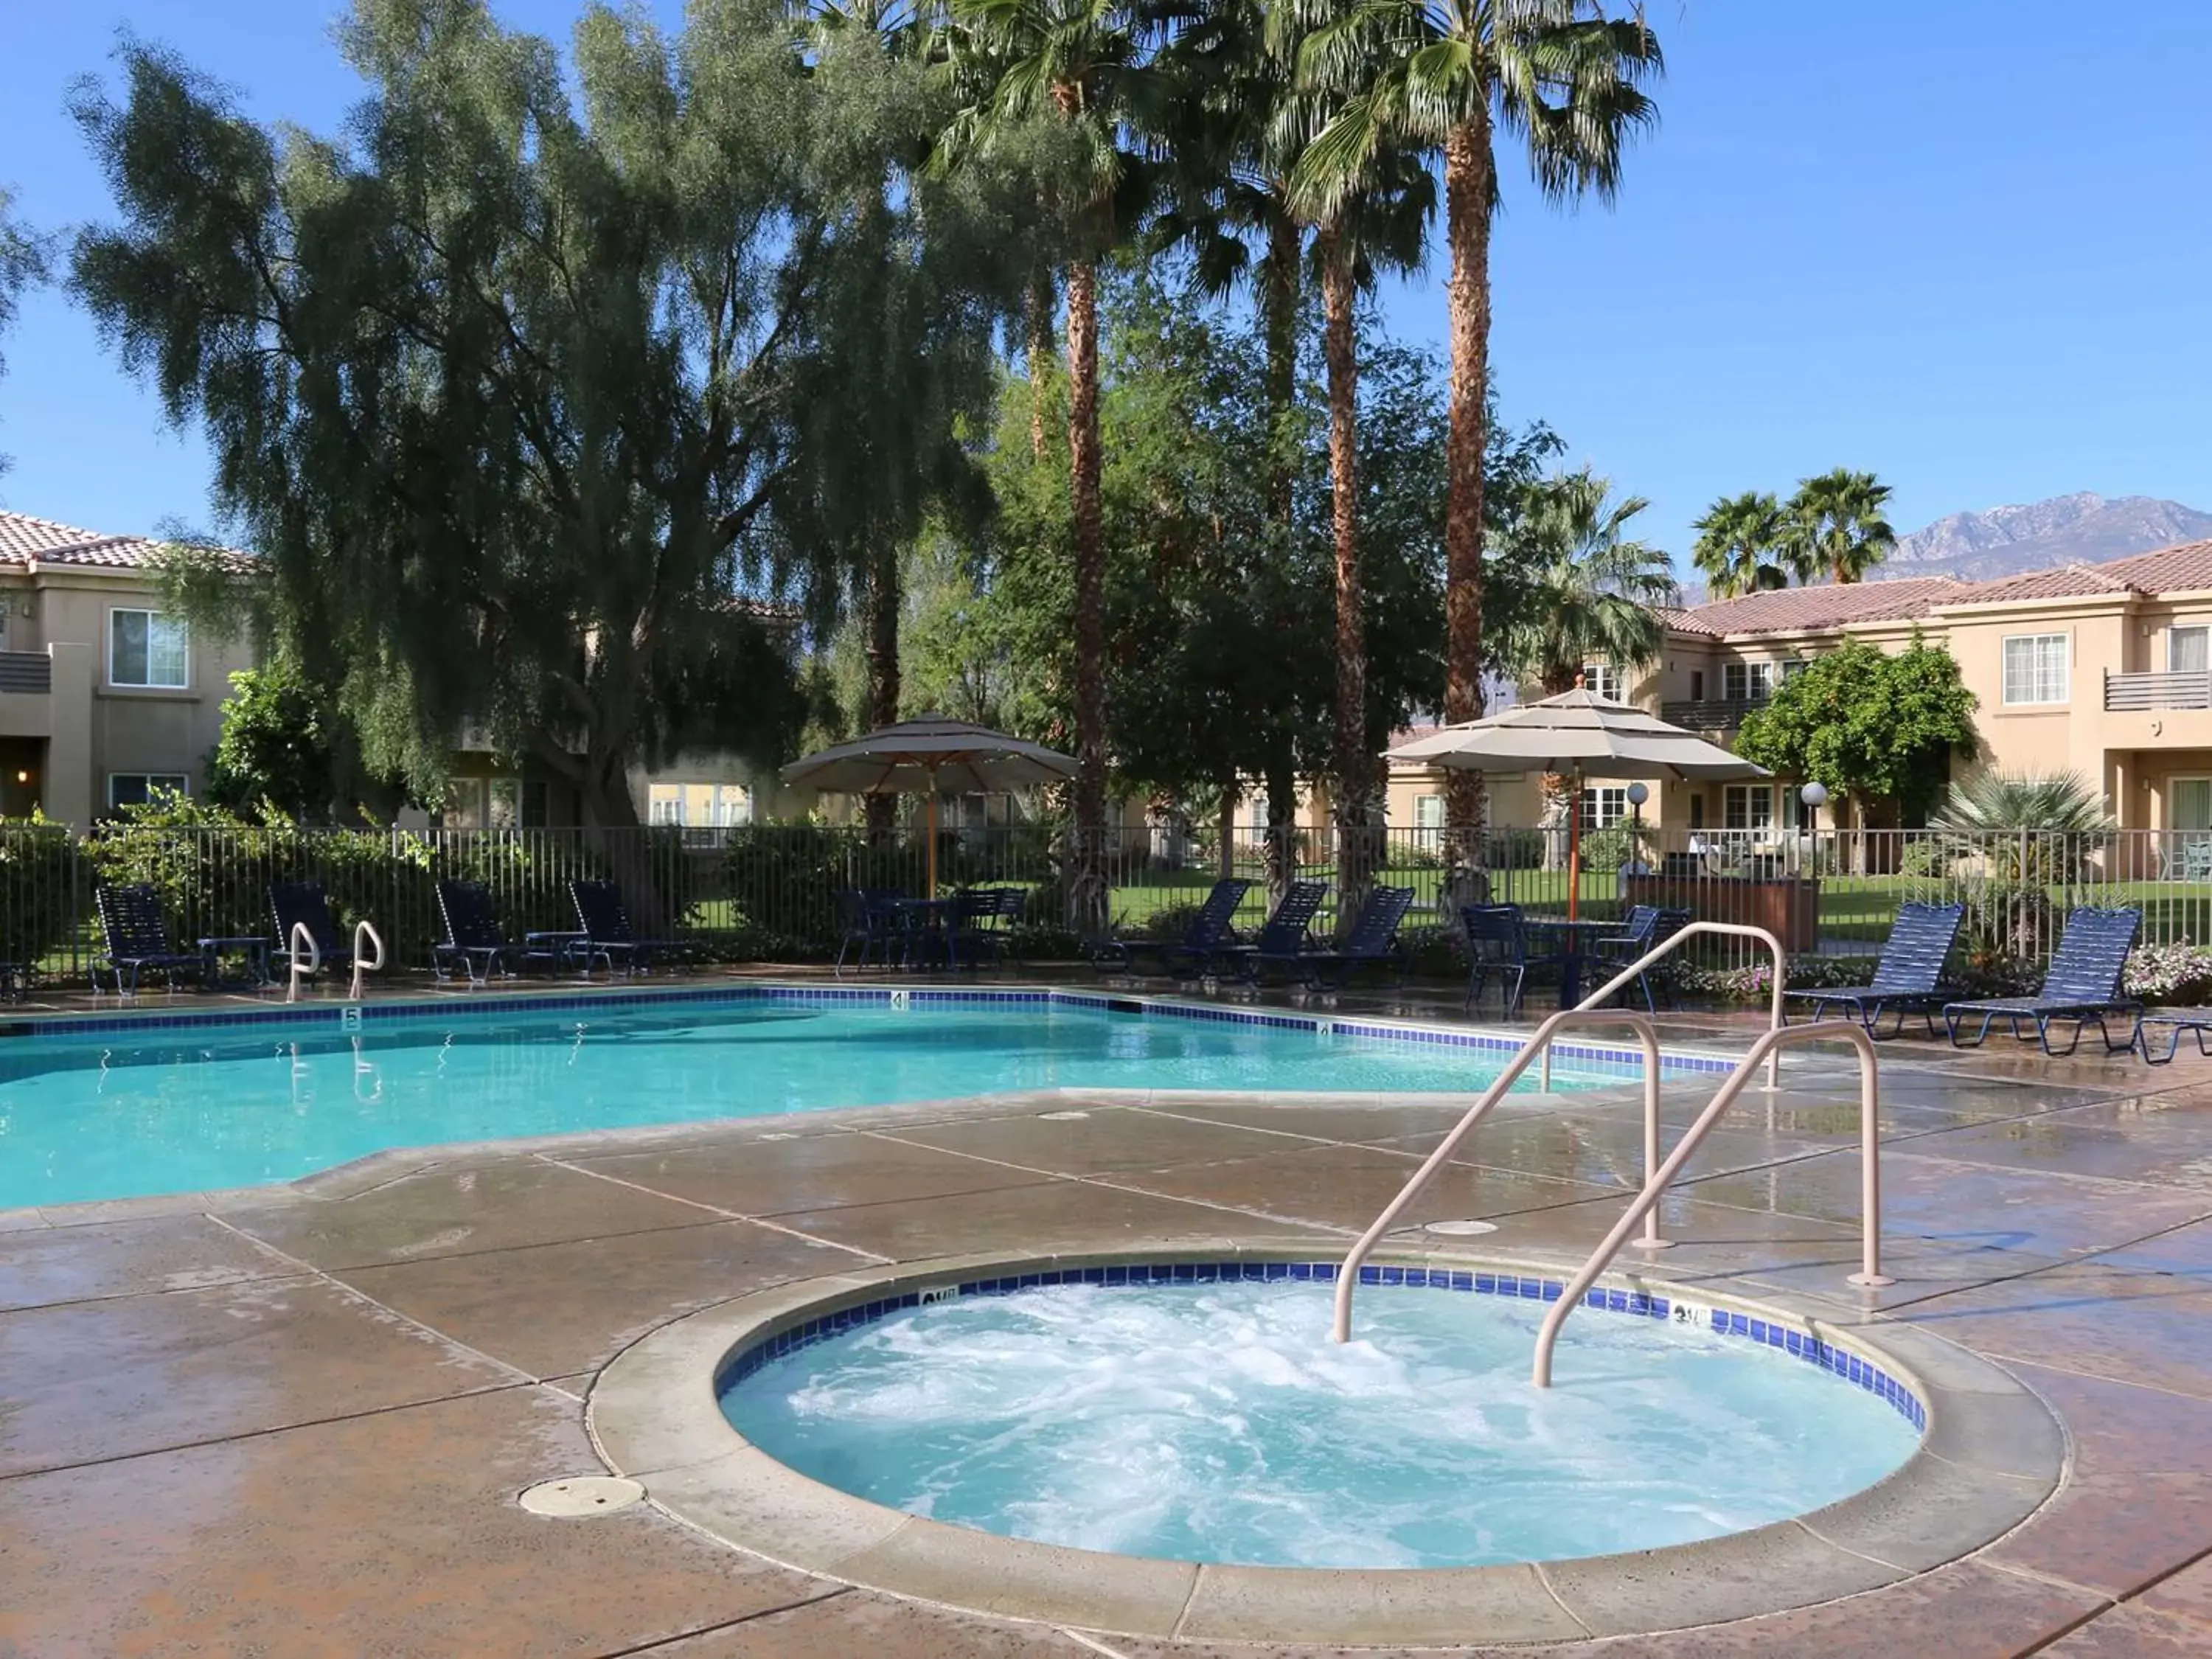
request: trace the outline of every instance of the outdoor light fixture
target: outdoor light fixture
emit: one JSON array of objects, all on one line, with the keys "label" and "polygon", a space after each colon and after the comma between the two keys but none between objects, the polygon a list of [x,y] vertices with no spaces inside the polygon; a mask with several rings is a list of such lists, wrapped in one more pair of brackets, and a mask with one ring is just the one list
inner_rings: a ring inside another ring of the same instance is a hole
[{"label": "outdoor light fixture", "polygon": [[26,769],[19,769],[15,775],[15,781],[20,784],[27,784],[30,780],[30,773]]}]

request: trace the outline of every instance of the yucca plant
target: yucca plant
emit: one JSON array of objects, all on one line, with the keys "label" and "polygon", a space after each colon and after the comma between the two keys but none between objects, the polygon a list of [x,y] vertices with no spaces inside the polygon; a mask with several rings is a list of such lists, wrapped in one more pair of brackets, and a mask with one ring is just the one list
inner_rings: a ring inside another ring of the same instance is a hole
[{"label": "yucca plant", "polygon": [[2025,959],[2039,954],[2052,929],[2051,885],[2078,881],[2089,856],[2110,840],[2118,825],[2098,792],[2075,773],[2062,772],[2045,775],[1992,770],[1951,785],[1943,805],[1930,819],[1929,828],[1949,836],[1960,856],[1976,859],[1984,875],[1967,890],[1969,952],[1978,963],[1987,958]]}]

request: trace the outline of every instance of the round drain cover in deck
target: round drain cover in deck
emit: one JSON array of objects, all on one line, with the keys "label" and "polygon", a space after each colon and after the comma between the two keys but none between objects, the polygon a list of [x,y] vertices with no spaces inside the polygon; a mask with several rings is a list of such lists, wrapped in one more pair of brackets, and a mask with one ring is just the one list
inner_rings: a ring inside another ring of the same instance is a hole
[{"label": "round drain cover in deck", "polygon": [[1454,1237],[1469,1237],[1487,1234],[1498,1231],[1496,1224],[1474,1219],[1449,1219],[1430,1222],[1425,1224],[1424,1231],[1430,1233]]},{"label": "round drain cover in deck", "polygon": [[523,1508],[535,1514],[560,1517],[580,1517],[607,1514],[634,1504],[645,1496],[645,1488],[635,1480],[610,1476],[580,1476],[541,1483],[522,1491],[518,1499]]}]

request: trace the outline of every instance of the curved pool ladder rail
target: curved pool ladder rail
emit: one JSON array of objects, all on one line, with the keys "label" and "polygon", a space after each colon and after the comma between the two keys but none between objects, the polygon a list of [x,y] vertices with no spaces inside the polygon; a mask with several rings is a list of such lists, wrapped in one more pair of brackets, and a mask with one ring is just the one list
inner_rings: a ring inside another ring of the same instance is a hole
[{"label": "curved pool ladder rail", "polygon": [[[1759,1065],[1788,1044],[1838,1036],[1855,1048],[1859,1059],[1863,1201],[1862,1268],[1846,1281],[1864,1287],[1881,1287],[1895,1282],[1880,1270],[1879,1066],[1871,1037],[1854,1024],[1832,1030],[1823,1024],[1769,1030],[1749,1050],[1678,1144],[1549,1310],[1536,1340],[1532,1381],[1538,1389],[1550,1387],[1553,1350],[1564,1322],[1623,1247],[1639,1219],[1650,1223],[1659,1201],[1708,1133],[1735,1103]],[[1340,1306],[1346,1287],[1340,1286]]]},{"label": "curved pool ladder rail", "polygon": [[[320,970],[321,960],[319,947],[309,926],[304,921],[295,921],[287,944],[289,959],[286,1001],[290,1003],[298,1001],[302,976],[311,978]],[[306,966],[302,966],[302,943],[305,947]]]},{"label": "curved pool ladder rail", "polygon": [[[365,974],[382,970],[386,965],[386,947],[380,933],[371,922],[364,920],[357,923],[354,934],[353,952],[353,972],[349,990],[349,1000],[357,1001],[362,999],[365,988]],[[363,951],[364,939],[374,946],[374,957],[371,960]]]},{"label": "curved pool ladder rail", "polygon": [[1334,1299],[1334,1341],[1349,1340],[1352,1300],[1361,1263],[1492,1107],[1504,1097],[1540,1053],[1548,1054],[1548,1046],[1558,1031],[1572,1025],[1629,1026],[1641,1039],[1644,1052],[1647,1180],[1658,1161],[1657,1136],[1661,1056],[1655,1024],[1648,1016],[1618,1011],[1597,1012],[1579,1008],[1551,1014],[1351,1249],[1339,1269]]},{"label": "curved pool ladder rail", "polygon": [[[1572,1009],[1549,1016],[1347,1253],[1338,1272],[1332,1340],[1349,1341],[1352,1301],[1360,1267],[1370,1252],[1474,1127],[1540,1054],[1543,1060],[1542,1086],[1548,1092],[1551,1082],[1551,1046],[1559,1031],[1571,1025],[1601,1024],[1628,1027],[1640,1037],[1644,1051],[1645,1179],[1653,1180],[1659,1165],[1661,1054],[1650,1017],[1623,1010],[1600,1011],[1597,1006],[1692,938],[1705,935],[1755,938],[1767,945],[1773,959],[1774,983],[1769,1036],[1782,1029],[1784,951],[1779,940],[1770,930],[1743,924],[1692,922],[1648,951]],[[1646,1234],[1638,1247],[1656,1249],[1668,1247],[1658,1237],[1656,1211],[1646,1213]],[[1778,1086],[1778,1054],[1766,1053],[1770,1089]]]}]

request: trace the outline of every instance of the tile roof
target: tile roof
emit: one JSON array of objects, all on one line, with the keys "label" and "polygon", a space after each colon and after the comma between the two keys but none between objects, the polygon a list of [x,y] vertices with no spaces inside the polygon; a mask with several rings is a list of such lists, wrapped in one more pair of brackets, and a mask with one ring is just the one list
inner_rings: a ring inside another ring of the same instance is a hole
[{"label": "tile roof", "polygon": [[[149,568],[165,543],[143,537],[106,535],[21,514],[0,511],[0,564],[67,565],[121,569]],[[241,561],[251,556],[234,552],[232,558]]]},{"label": "tile roof", "polygon": [[2007,603],[2042,599],[2130,593],[2151,594],[2212,588],[2212,539],[2172,546],[2094,565],[2078,563],[1977,583],[1956,602],[1966,604]]},{"label": "tile roof", "polygon": [[1923,616],[1936,605],[1956,602],[1968,592],[1968,586],[1946,576],[1845,585],[1825,584],[1762,592],[1686,610],[1662,612],[1669,626],[1680,631],[1718,637],[1735,634],[1817,630],[1846,623],[1899,620]]},{"label": "tile roof", "polygon": [[1953,606],[2135,593],[2146,595],[2212,589],[2212,540],[2201,540],[2096,564],[2075,563],[1979,582],[1962,582],[1948,577],[1921,577],[1842,586],[1826,584],[1769,591],[1685,610],[1662,611],[1668,627],[1678,632],[1706,636],[1820,630],[1848,623],[1906,620]]}]

